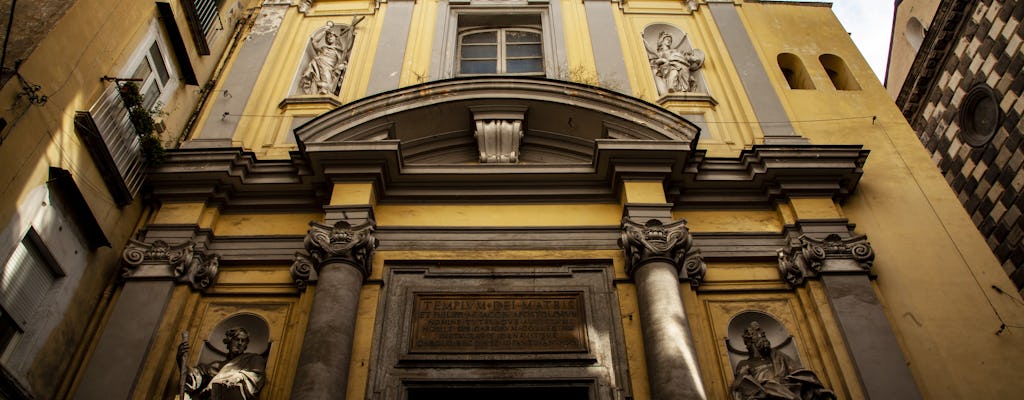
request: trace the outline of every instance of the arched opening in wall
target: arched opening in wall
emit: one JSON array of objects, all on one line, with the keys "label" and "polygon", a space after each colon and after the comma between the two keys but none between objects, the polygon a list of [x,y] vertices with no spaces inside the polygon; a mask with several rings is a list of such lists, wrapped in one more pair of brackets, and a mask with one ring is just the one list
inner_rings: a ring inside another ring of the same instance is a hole
[{"label": "arched opening in wall", "polygon": [[830,54],[823,54],[818,59],[828,75],[834,86],[838,90],[860,90],[861,88],[844,61],[838,56]]},{"label": "arched opening in wall", "polygon": [[780,53],[777,58],[779,67],[791,89],[816,89],[803,63],[798,56],[790,53]]},{"label": "arched opening in wall", "polygon": [[915,52],[919,49],[923,42],[926,32],[925,28],[922,24],[916,17],[912,17],[908,22],[904,32],[904,36]]}]

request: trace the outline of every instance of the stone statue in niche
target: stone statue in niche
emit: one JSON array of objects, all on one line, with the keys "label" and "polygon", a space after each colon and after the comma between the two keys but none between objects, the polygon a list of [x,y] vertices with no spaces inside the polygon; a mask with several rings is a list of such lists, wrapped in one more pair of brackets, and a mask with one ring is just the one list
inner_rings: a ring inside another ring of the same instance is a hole
[{"label": "stone statue in niche", "polygon": [[649,62],[654,75],[659,94],[663,95],[675,93],[695,92],[697,88],[695,73],[704,66],[705,55],[700,49],[682,49],[687,34],[683,33],[677,44],[672,34],[662,30],[658,35],[656,46],[652,46],[646,39],[642,37],[643,42],[648,54]]},{"label": "stone statue in niche", "polygon": [[347,26],[338,26],[329,21],[312,35],[310,44],[313,54],[301,77],[301,87],[305,95],[337,95],[347,69],[348,61],[353,45],[356,25],[364,19],[364,16],[353,17],[352,23]]},{"label": "stone statue in niche", "polygon": [[798,362],[772,346],[765,332],[757,322],[752,322],[743,332],[743,340],[747,350],[748,358],[739,362],[735,367],[734,380],[730,388],[734,400],[774,399],[797,400],[813,400],[836,399],[834,393],[826,389],[813,371],[802,369]]},{"label": "stone statue in niche", "polygon": [[264,356],[258,354],[245,352],[249,344],[250,337],[246,328],[236,327],[226,330],[223,342],[228,350],[223,360],[199,365],[193,368],[182,365],[189,350],[189,344],[186,337],[178,348],[179,365],[182,370],[181,381],[182,399],[199,400],[257,400],[265,382],[265,372],[266,360]]}]

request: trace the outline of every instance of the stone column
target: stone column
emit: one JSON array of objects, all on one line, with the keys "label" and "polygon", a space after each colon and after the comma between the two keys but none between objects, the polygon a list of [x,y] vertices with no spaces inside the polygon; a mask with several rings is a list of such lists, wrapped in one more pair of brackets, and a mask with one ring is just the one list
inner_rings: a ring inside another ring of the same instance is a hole
[{"label": "stone column", "polygon": [[692,243],[692,237],[685,225],[685,219],[664,225],[659,219],[650,219],[643,224],[635,223],[627,217],[623,219],[623,232],[619,243],[625,250],[627,272],[633,279],[636,285],[651,394],[652,399],[705,399],[706,395],[702,383],[691,333],[681,299],[679,284],[682,271],[693,286],[698,286],[707,268],[698,252],[688,253]]},{"label": "stone column", "polygon": [[189,284],[194,290],[204,290],[214,283],[218,269],[218,256],[207,255],[197,243],[190,240],[178,245],[170,245],[162,240],[147,242],[130,240],[123,253],[124,268],[122,274],[124,285],[101,334],[94,353],[87,363],[81,381],[74,395],[73,399],[128,399],[136,383],[172,293],[175,283]]},{"label": "stone column", "polygon": [[332,226],[312,222],[304,243],[310,257],[298,252],[291,272],[301,290],[310,282],[316,282],[317,286],[301,351],[290,398],[295,399],[344,399],[346,395],[349,367],[360,289],[371,268],[372,253],[379,241],[373,236],[374,224],[371,219],[357,226],[353,226],[343,219]]}]

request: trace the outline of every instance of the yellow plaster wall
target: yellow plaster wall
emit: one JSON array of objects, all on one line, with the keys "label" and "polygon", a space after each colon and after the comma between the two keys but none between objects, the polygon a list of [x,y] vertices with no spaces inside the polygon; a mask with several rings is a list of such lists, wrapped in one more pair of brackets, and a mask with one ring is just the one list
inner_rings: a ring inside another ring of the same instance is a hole
[{"label": "yellow plaster wall", "polygon": [[622,216],[621,206],[617,204],[568,204],[530,205],[397,205],[388,204],[375,206],[375,216],[378,226],[447,226],[451,227],[470,226],[506,226],[513,227],[536,226],[598,226],[619,225]]},{"label": "yellow plaster wall", "polygon": [[214,233],[220,236],[280,235],[305,235],[309,228],[309,221],[322,221],[324,215],[317,213],[304,213],[288,214],[263,213],[259,214],[222,214],[214,226]]},{"label": "yellow plaster wall", "polygon": [[[892,325],[907,352],[909,364],[926,398],[1011,398],[1024,389],[1024,383],[1012,375],[1024,354],[1024,336],[1016,332],[994,335],[1002,324],[1024,326],[1024,307],[1019,299],[998,293],[992,285],[1012,293],[1013,286],[912,131],[845,32],[815,29],[824,24],[836,24],[833,14],[826,8],[745,2],[742,11],[756,39],[755,44],[765,65],[772,66],[779,51],[801,55],[818,90],[789,90],[778,68],[769,68],[769,75],[776,87],[785,108],[798,132],[818,144],[863,144],[870,152],[856,195],[842,204],[842,212],[857,225],[857,232],[867,234],[877,256],[873,267],[878,277],[876,283]],[[844,60],[863,89],[858,91],[836,91],[817,62],[817,55],[825,52],[838,55]]]}]

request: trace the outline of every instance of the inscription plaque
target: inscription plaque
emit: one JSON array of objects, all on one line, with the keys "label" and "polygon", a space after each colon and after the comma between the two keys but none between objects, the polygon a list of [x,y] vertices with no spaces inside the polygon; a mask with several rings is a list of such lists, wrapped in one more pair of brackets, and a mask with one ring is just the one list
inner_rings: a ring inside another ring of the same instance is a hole
[{"label": "inscription plaque", "polygon": [[414,304],[410,353],[516,353],[539,352],[587,352],[586,320],[582,292],[532,293],[418,293],[414,295]]}]

